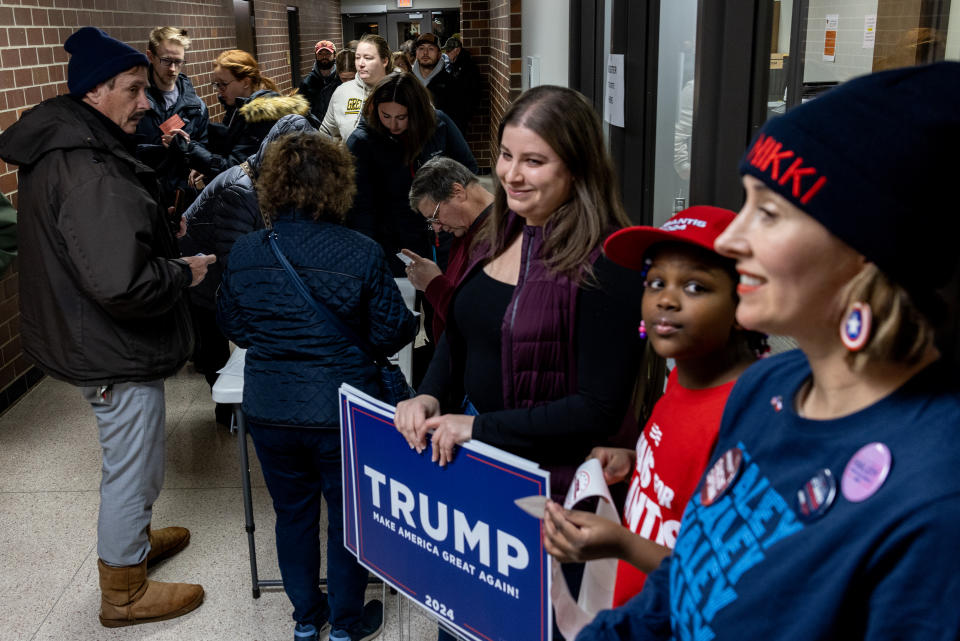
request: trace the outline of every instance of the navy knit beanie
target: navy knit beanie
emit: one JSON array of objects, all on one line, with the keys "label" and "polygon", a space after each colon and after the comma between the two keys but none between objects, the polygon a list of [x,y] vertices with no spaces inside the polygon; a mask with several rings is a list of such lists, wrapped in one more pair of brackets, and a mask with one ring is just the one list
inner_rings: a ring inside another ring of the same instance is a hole
[{"label": "navy knit beanie", "polygon": [[68,89],[73,96],[82,96],[99,84],[110,79],[120,73],[136,66],[148,66],[149,62],[145,55],[130,46],[111,37],[101,30],[90,26],[79,29],[64,42],[65,50],[72,55],[68,64]]},{"label": "navy knit beanie", "polygon": [[945,284],[957,266],[960,255],[956,248],[960,222],[960,200],[956,192],[957,169],[956,154],[960,146],[960,62],[944,62],[892,70],[855,78],[765,124],[740,162],[740,172],[757,178],[826,227],[907,290],[920,309],[933,316],[940,310],[935,290]]}]

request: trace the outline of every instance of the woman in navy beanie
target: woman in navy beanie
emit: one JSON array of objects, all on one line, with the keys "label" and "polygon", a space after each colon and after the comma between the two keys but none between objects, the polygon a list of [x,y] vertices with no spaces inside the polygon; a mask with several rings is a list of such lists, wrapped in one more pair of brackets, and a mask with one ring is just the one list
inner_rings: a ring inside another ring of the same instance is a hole
[{"label": "woman in navy beanie", "polygon": [[956,362],[939,345],[938,329],[956,312],[957,300],[946,300],[940,291],[956,274],[960,254],[955,247],[960,220],[951,181],[960,140],[960,63],[940,63],[883,72],[855,79],[763,126],[740,165],[747,200],[737,218],[716,241],[717,251],[736,260],[740,278],[737,320],[748,329],[795,337],[800,349],[762,361],[743,374],[729,397],[713,459],[697,493],[687,505],[673,555],[648,579],[644,591],[621,609],[601,612],[577,639],[769,639],[810,641],[832,639],[960,639],[960,610],[946,604],[960,601],[960,557],[956,543],[960,525],[960,406]]}]

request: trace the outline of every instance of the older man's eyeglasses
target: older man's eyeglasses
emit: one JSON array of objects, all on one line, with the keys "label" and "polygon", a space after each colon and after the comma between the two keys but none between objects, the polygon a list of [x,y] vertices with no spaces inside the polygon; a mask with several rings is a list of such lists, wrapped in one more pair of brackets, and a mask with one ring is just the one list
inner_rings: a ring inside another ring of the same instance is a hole
[{"label": "older man's eyeglasses", "polygon": [[432,216],[425,220],[428,230],[432,231],[435,225],[441,224],[439,220],[438,215],[439,208],[441,203],[438,202]]},{"label": "older man's eyeglasses", "polygon": [[182,67],[185,63],[185,59],[176,59],[172,58],[160,57],[159,61],[162,66],[168,68],[176,66],[177,67]]}]

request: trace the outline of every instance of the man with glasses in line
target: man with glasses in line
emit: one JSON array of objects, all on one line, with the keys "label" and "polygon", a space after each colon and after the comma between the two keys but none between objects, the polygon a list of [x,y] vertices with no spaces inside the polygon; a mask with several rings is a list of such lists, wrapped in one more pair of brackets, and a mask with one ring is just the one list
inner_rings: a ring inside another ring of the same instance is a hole
[{"label": "man with glasses in line", "polygon": [[434,341],[438,340],[445,326],[448,306],[468,264],[468,253],[473,237],[484,219],[492,209],[494,198],[479,182],[477,177],[466,167],[453,159],[441,156],[431,159],[417,171],[409,193],[410,206],[424,216],[428,225],[434,232],[445,231],[453,235],[446,271],[442,272],[436,263],[407,249],[401,250],[411,260],[406,267],[407,277],[416,289],[422,291],[435,312],[432,323]]},{"label": "man with glasses in line", "polygon": [[191,45],[186,30],[167,26],[154,28],[150,34],[146,54],[150,63],[149,82],[146,92],[151,108],[140,122],[136,134],[138,158],[157,172],[161,185],[161,203],[167,207],[174,206],[178,215],[196,198],[197,191],[189,180],[190,170],[181,154],[168,154],[169,144],[174,135],[179,135],[206,147],[209,116],[206,104],[198,97],[190,80],[183,72],[186,51]]}]

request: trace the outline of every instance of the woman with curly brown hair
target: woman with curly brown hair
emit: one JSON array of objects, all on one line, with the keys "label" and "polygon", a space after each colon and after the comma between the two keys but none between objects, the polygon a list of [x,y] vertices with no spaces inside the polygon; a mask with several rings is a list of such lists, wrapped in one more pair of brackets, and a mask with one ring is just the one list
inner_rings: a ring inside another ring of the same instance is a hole
[{"label": "woman with curly brown hair", "polygon": [[[379,393],[378,368],[352,340],[345,335],[303,295],[272,249],[273,242],[295,271],[311,296],[385,358],[413,339],[417,323],[404,303],[377,243],[341,225],[355,193],[353,159],[344,148],[317,133],[304,132],[282,137],[268,146],[256,184],[261,211],[272,221],[272,228],[251,233],[234,243],[218,296],[218,323],[226,336],[247,350],[243,407],[277,515],[276,535],[279,564],[286,592],[294,606],[297,639],[314,640],[328,622],[333,626],[329,638],[355,641],[371,637],[382,625],[382,603],[363,604],[367,573],[343,545],[338,387],[345,382],[371,394]],[[321,494],[328,505],[327,552],[328,595],[319,589]]]}]

